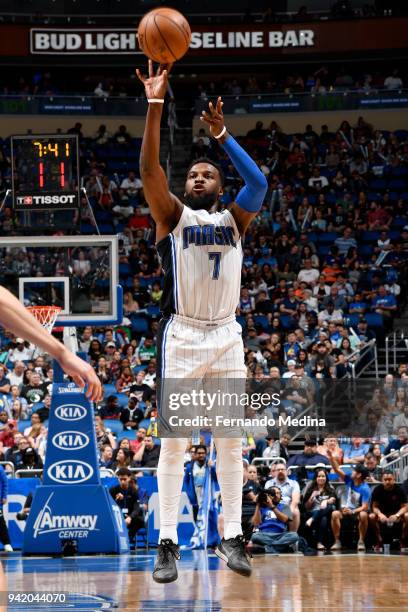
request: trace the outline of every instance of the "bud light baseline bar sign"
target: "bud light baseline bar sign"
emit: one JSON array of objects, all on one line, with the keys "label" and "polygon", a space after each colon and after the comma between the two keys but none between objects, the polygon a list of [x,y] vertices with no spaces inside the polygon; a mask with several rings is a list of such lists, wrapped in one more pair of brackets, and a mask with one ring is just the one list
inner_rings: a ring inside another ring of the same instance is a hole
[{"label": "bud light baseline bar sign", "polygon": [[58,383],[53,386],[52,404],[50,414],[46,458],[43,475],[43,484],[36,488],[32,506],[24,533],[23,553],[49,554],[61,553],[64,542],[68,540],[75,540],[79,553],[127,552],[128,548],[127,530],[120,509],[100,480],[94,424],[93,409],[85,394],[72,383]]}]

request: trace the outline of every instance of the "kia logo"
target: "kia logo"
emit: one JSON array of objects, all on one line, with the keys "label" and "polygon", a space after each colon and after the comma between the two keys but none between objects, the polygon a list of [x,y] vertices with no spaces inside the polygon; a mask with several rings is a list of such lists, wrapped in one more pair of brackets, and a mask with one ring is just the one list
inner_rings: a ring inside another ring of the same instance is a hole
[{"label": "kia logo", "polygon": [[53,445],[59,449],[64,450],[79,450],[84,448],[88,445],[90,441],[89,437],[85,434],[77,431],[63,431],[53,436],[52,441]]},{"label": "kia logo", "polygon": [[77,460],[66,460],[64,461],[60,461],[53,464],[48,468],[47,473],[50,479],[57,483],[68,484],[77,484],[85,482],[93,476],[94,470],[91,465],[85,462]]},{"label": "kia logo", "polygon": [[83,419],[86,415],[87,411],[85,407],[80,405],[74,404],[65,404],[67,405],[62,405],[58,407],[55,411],[56,416],[61,420],[66,421],[77,421]]}]

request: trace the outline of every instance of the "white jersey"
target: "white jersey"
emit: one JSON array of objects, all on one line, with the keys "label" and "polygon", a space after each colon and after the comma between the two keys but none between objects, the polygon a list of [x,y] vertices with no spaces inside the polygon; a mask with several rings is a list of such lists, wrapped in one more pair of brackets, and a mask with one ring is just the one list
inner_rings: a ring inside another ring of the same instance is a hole
[{"label": "white jersey", "polygon": [[203,321],[218,321],[234,315],[239,302],[242,264],[242,248],[241,239],[234,218],[229,211],[210,213],[205,210],[193,210],[185,205],[180,220],[172,232],[157,244],[157,249],[160,256],[165,275],[163,288],[162,309],[164,315],[176,314]]}]

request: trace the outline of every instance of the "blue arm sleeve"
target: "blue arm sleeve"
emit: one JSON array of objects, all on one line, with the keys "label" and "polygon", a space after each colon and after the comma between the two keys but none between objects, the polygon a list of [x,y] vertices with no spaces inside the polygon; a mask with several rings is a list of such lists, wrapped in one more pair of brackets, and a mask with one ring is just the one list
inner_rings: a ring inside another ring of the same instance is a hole
[{"label": "blue arm sleeve", "polygon": [[226,141],[221,145],[228,154],[237,171],[245,182],[244,186],[237,195],[236,200],[237,204],[246,211],[251,213],[255,213],[259,211],[264,200],[267,190],[267,182],[265,177],[254,161],[235,140],[230,134]]}]

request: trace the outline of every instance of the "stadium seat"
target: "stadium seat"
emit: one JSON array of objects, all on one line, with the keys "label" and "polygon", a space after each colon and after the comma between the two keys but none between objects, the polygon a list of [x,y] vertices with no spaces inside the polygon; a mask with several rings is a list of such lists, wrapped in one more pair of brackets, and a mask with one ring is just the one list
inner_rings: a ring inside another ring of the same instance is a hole
[{"label": "stadium seat", "polygon": [[124,393],[117,393],[116,397],[118,398],[118,403],[120,407],[125,407],[128,405],[129,397]]},{"label": "stadium seat", "polygon": [[31,426],[31,420],[20,420],[22,421],[18,421],[18,431],[22,433],[23,433],[26,428]]},{"label": "stadium seat", "polygon": [[123,439],[127,438],[130,440],[136,440],[136,438],[137,430],[124,430],[122,425],[122,429],[120,433],[118,433],[117,438],[118,442],[119,442]]},{"label": "stadium seat", "polygon": [[263,315],[254,315],[254,319],[255,325],[257,325],[261,326],[264,331],[268,331],[270,326],[269,323],[267,316]]},{"label": "stadium seat", "polygon": [[109,429],[110,429],[112,433],[116,436],[118,436],[123,430],[123,424],[120,420],[114,419],[108,419],[104,421],[105,426]]},{"label": "stadium seat", "polygon": [[144,317],[135,315],[132,315],[131,318],[132,327],[133,331],[139,334],[142,334],[147,332],[149,328],[148,323]]},{"label": "stadium seat", "polygon": [[383,317],[381,314],[377,313],[367,313],[365,314],[365,318],[367,321],[368,327],[373,329],[378,328],[382,328],[383,326]]},{"label": "stadium seat", "polygon": [[104,394],[105,398],[110,396],[112,395],[116,395],[117,392],[116,389],[115,385],[111,384],[104,384]]}]

